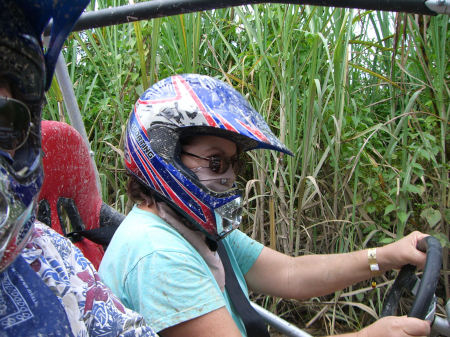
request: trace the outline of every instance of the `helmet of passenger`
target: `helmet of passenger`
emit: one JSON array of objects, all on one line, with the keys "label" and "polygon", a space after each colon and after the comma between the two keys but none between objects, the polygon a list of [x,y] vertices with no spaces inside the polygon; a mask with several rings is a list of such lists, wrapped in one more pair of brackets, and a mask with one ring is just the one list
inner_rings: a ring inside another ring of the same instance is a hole
[{"label": "helmet of passenger", "polygon": [[270,149],[290,154],[289,150],[279,141],[261,116],[240,93],[224,82],[208,76],[193,74],[175,75],[161,80],[148,89],[137,101],[131,113],[127,126],[124,148],[125,164],[128,171],[153,192],[156,199],[162,199],[211,239],[218,240],[224,237],[240,224],[241,216],[241,193],[236,187],[220,192],[212,190],[205,186],[191,170],[184,166],[181,160],[181,148],[180,141],[187,137],[202,135],[211,135],[225,138],[235,142],[240,152],[259,148]]},{"label": "helmet of passenger", "polygon": [[[15,259],[27,242],[32,229],[35,213],[36,202],[43,179],[40,130],[41,112],[45,92],[50,86],[56,61],[66,37],[89,0],[0,0],[0,85],[10,87],[13,98],[0,97],[0,271],[4,270]],[[51,17],[53,21],[49,45],[45,54],[43,47],[41,36]]]}]

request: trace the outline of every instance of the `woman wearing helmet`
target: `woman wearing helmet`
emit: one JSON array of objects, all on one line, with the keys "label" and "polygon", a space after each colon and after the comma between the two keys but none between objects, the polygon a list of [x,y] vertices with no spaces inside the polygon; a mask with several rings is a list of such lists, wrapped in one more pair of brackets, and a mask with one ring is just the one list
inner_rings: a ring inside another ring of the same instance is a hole
[{"label": "woman wearing helmet", "polygon": [[[101,282],[94,268],[71,242],[48,227],[35,220],[35,212],[38,195],[43,181],[40,126],[41,112],[45,91],[50,85],[55,63],[65,39],[76,20],[90,0],[0,0],[0,327],[0,336],[113,336],[125,334],[129,336],[157,336],[145,323],[141,316],[124,307],[105,285]],[[44,56],[41,34],[52,16],[53,20],[52,36],[47,52]]]},{"label": "woman wearing helmet", "polygon": [[[290,154],[289,150],[276,138],[262,118],[239,93],[228,85],[211,77],[191,74],[169,77],[155,84],[142,95],[134,106],[127,125],[124,154],[126,167],[131,175],[128,188],[129,195],[137,204],[117,230],[102,261],[99,272],[104,280],[126,305],[143,314],[147,322],[164,336],[247,336],[239,307],[228,288],[228,274],[224,270],[232,270],[238,283],[247,297],[247,286],[255,291],[280,297],[302,299],[326,294],[371,277],[366,251],[337,255],[289,257],[268,248],[253,240],[237,229],[241,219],[241,195],[235,184],[239,161],[239,153],[254,149],[270,149]],[[425,255],[415,249],[415,242],[425,235],[416,232],[398,242],[378,249],[377,266],[383,271],[408,263],[423,266]],[[363,330],[372,336],[409,336],[398,332],[407,324],[414,335],[425,335],[430,327],[420,320],[388,317]],[[251,335],[263,336],[268,334],[260,331]]]}]

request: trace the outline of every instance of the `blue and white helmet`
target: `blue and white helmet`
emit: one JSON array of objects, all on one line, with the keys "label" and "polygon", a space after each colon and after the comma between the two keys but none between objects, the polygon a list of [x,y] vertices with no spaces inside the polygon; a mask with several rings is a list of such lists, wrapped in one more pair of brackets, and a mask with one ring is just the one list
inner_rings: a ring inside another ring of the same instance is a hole
[{"label": "blue and white helmet", "polygon": [[[8,84],[14,98],[0,97],[0,272],[13,262],[27,242],[33,225],[36,203],[43,179],[40,127],[42,105],[44,100],[44,93],[50,86],[56,61],[65,40],[82,11],[90,0],[0,0],[0,78],[3,85]],[[42,47],[41,34],[52,17],[53,23],[49,47],[45,55]]]},{"label": "blue and white helmet", "polygon": [[[160,81],[148,89],[137,101],[132,111],[127,125],[124,154],[126,168],[142,183],[155,192],[157,198],[162,198],[211,239],[219,240],[240,224],[241,192],[235,187],[223,192],[212,191],[202,184],[194,173],[182,164],[180,156],[180,138],[198,135],[210,135],[222,137],[234,141],[241,152],[259,148],[271,149],[291,154],[289,150],[277,139],[261,116],[240,93],[227,84],[212,77],[194,74],[184,74],[170,77]],[[217,221],[223,222],[220,227]]]}]

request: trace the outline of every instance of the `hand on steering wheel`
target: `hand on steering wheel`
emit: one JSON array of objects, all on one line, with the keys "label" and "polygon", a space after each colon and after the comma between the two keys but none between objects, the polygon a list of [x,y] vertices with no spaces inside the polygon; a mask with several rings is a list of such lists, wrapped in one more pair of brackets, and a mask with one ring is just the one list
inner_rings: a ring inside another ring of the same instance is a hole
[{"label": "hand on steering wheel", "polygon": [[410,290],[415,296],[414,302],[408,316],[432,322],[431,331],[431,336],[450,336],[450,301],[446,303],[447,319],[435,315],[436,301],[435,291],[439,279],[442,262],[442,248],[438,240],[432,236],[428,236],[418,242],[417,247],[418,249],[427,253],[425,268],[421,280],[415,274],[415,267],[411,265],[407,265],[402,268],[387,296],[382,309],[381,317],[392,316],[396,314],[398,304],[404,290]]},{"label": "hand on steering wheel", "polygon": [[[402,268],[386,298],[381,315],[382,317],[395,315],[398,304],[404,290],[409,290],[413,292],[415,296],[414,302],[408,316],[423,319],[431,320],[434,316],[434,311],[429,312],[430,306],[436,299],[434,295],[439,278],[442,261],[442,248],[439,241],[431,235],[417,242],[417,248],[422,251],[427,252],[426,264],[424,270],[421,281],[415,274],[415,267],[411,265],[407,265]],[[433,317],[427,317],[428,312]],[[420,283],[417,288],[418,281]]]}]

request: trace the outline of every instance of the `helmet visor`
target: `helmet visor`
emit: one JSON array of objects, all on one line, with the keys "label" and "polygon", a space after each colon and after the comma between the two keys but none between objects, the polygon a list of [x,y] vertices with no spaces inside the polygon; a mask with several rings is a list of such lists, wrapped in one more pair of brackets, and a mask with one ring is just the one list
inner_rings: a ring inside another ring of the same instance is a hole
[{"label": "helmet visor", "polygon": [[15,150],[21,147],[27,139],[30,131],[31,123],[31,116],[28,107],[20,101],[12,98],[0,97],[0,149],[8,151]]}]

